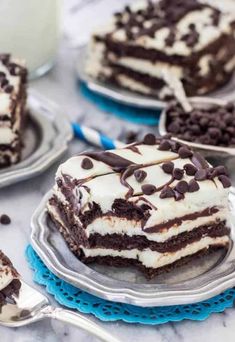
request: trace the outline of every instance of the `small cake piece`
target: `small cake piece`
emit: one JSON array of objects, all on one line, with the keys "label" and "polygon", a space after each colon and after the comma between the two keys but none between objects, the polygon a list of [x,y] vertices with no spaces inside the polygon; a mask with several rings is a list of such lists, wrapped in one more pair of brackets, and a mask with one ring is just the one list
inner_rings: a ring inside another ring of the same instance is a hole
[{"label": "small cake piece", "polygon": [[0,167],[8,166],[17,162],[20,160],[22,147],[22,140],[24,120],[25,114],[26,92],[27,72],[22,61],[16,60],[7,54],[0,54]]},{"label": "small cake piece", "polygon": [[6,302],[8,298],[12,298],[12,296],[17,296],[19,292],[20,286],[21,288],[21,283],[19,279],[19,275],[17,271],[16,271],[8,257],[5,256],[1,250],[0,252],[0,310],[2,309],[1,308]]},{"label": "small cake piece", "polygon": [[97,30],[91,39],[88,56],[86,71],[91,77],[130,89],[137,92],[153,96],[162,99],[172,98],[173,93],[165,73],[174,75],[183,82],[187,95],[205,94],[224,84],[230,79],[235,67],[235,39],[234,35],[235,27],[235,16],[233,12],[225,13],[205,2],[203,3],[198,0],[161,0],[156,2],[146,1],[136,2],[130,6],[126,6],[122,12],[116,13],[107,25]]},{"label": "small cake piece", "polygon": [[224,106],[214,105],[196,105],[190,113],[186,113],[180,104],[173,101],[166,110],[166,128],[167,132],[180,139],[196,143],[218,146],[225,147],[235,147],[235,107],[233,103],[228,103]]},{"label": "small cake piece", "polygon": [[228,194],[230,182],[224,167],[211,167],[202,156],[192,151],[187,147],[167,138],[157,140],[153,134],[147,134],[142,142],[133,144],[121,149],[98,152],[86,152],[70,159],[59,167],[56,176],[56,183],[53,190],[53,195],[48,204],[48,211],[51,218],[58,228],[73,253],[85,263],[96,261],[110,265],[125,266],[135,265],[141,268],[149,278],[164,270],[168,270],[175,266],[214,248],[226,248],[230,240],[228,201]]}]

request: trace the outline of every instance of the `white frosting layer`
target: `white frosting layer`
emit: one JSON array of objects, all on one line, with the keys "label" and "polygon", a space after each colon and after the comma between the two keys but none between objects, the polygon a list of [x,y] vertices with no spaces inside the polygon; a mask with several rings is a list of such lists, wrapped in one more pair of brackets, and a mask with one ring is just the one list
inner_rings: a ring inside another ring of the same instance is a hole
[{"label": "white frosting layer", "polygon": [[209,237],[205,237],[198,241],[188,245],[185,247],[177,251],[172,253],[168,252],[164,253],[161,253],[147,249],[141,251],[137,249],[127,250],[123,250],[119,251],[111,249],[103,249],[99,248],[89,249],[82,247],[82,249],[86,257],[107,256],[120,257],[137,260],[143,265],[148,268],[157,268],[162,267],[166,265],[171,264],[180,259],[186,256],[192,255],[210,246],[217,245],[226,245],[229,241],[229,237],[225,236],[221,237],[213,238]]},{"label": "white frosting layer", "polygon": [[[0,125],[0,144],[9,144],[13,141],[14,141],[17,136],[13,131],[11,128],[7,127],[1,127]],[[1,103],[1,99],[0,101]]]}]

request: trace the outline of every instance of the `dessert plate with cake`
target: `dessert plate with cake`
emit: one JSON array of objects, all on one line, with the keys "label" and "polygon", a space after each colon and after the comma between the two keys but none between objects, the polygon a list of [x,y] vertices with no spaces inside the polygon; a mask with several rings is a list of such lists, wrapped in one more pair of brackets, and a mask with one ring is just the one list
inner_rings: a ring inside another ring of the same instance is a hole
[{"label": "dessert plate with cake", "polygon": [[28,178],[37,175],[51,165],[67,148],[68,143],[72,137],[72,132],[69,122],[56,106],[32,90],[27,93],[27,71],[22,61],[14,58],[8,54],[0,54],[0,104],[0,187],[2,187]]},{"label": "dessert plate with cake", "polygon": [[235,86],[235,79],[234,75],[235,61],[234,55],[235,51],[235,16],[231,12],[223,12],[205,1],[195,0],[161,0],[156,2],[146,1],[141,1],[126,7],[120,12],[114,14],[109,23],[98,29],[93,35],[88,46],[82,49],[78,61],[77,69],[79,78],[86,83],[89,89],[116,100],[131,105],[152,108],[165,107],[165,101],[173,97],[174,91],[166,75],[172,74],[181,81],[188,97],[210,94],[210,96],[231,99]]},{"label": "dessert plate with cake", "polygon": [[38,254],[53,273],[70,283],[88,292],[109,300],[144,306],[169,305],[197,302],[213,296],[235,285],[234,219],[235,193],[230,188],[231,184],[226,170],[223,166],[213,167],[197,152],[186,146],[167,137],[157,138],[151,134],[147,134],[142,141],[113,150],[96,152],[85,152],[68,160],[59,167],[55,177],[55,185],[42,201],[32,219],[32,244]]}]

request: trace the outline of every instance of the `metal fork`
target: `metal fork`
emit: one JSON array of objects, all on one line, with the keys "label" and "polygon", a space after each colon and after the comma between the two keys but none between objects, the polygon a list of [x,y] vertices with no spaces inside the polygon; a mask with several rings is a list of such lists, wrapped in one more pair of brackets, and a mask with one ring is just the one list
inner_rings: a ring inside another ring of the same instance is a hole
[{"label": "metal fork", "polygon": [[21,287],[18,295],[13,295],[11,299],[7,300],[6,304],[4,304],[0,310],[0,324],[9,327],[20,327],[47,318],[52,318],[67,323],[69,323],[86,331],[106,342],[121,342],[96,324],[82,315],[65,309],[51,306],[47,297],[46,297],[36,290],[25,283],[25,282],[21,280]]}]

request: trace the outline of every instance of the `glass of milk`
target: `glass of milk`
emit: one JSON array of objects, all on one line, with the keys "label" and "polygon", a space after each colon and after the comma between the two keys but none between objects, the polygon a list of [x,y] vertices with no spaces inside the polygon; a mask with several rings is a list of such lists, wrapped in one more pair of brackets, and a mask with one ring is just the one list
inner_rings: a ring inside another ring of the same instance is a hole
[{"label": "glass of milk", "polygon": [[0,14],[1,18],[0,23],[0,53],[11,53],[13,56],[25,59],[29,71],[29,75],[31,79],[46,73],[54,64],[59,38],[59,22],[60,0],[0,0]]}]

